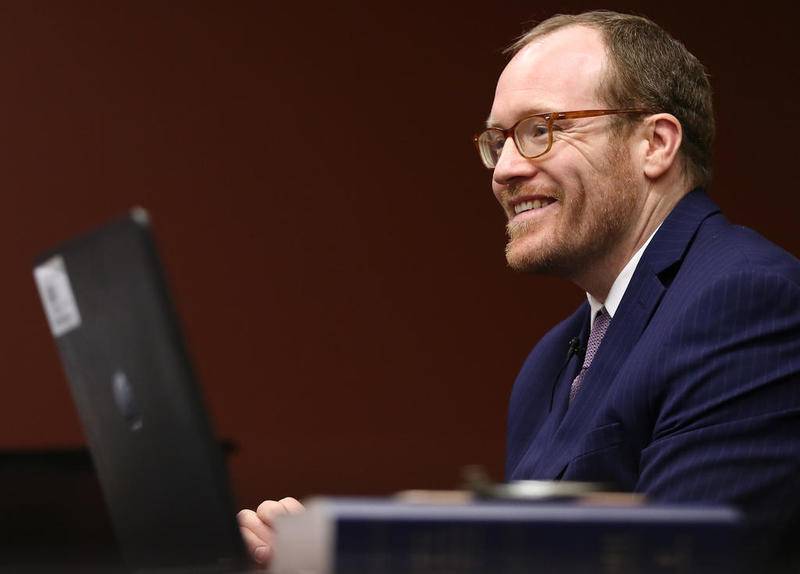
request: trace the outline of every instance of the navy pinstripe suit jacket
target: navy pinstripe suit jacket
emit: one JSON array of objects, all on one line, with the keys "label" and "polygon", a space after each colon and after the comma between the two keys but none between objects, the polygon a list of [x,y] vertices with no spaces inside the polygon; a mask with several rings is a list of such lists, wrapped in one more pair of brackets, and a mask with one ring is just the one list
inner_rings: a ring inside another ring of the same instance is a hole
[{"label": "navy pinstripe suit jacket", "polygon": [[550,332],[533,348],[516,381],[510,398],[506,474],[509,479],[557,479],[608,482],[625,489],[646,493],[651,500],[731,503],[771,521],[797,514],[800,504],[800,261],[752,231],[729,223],[702,190],[694,190],[679,202],[647,247],[574,402],[568,406],[569,386],[583,359],[578,355],[567,357],[571,338],[580,337],[585,346],[589,321],[588,302]]}]

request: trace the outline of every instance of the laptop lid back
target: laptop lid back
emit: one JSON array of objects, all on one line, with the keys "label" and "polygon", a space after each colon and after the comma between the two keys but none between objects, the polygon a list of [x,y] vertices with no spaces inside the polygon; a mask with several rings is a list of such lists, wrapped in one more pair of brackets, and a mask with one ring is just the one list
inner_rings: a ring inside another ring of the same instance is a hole
[{"label": "laptop lid back", "polygon": [[127,563],[138,570],[193,566],[237,567],[245,563],[245,552],[236,522],[224,462],[197,387],[144,210],[134,208],[129,216],[67,243],[41,257],[34,268],[34,276],[83,426],[120,546]]}]

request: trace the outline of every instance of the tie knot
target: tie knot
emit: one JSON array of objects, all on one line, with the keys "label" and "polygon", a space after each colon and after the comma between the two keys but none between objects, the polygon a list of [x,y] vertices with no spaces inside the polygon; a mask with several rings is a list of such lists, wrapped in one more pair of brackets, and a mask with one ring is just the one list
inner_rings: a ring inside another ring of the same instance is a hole
[{"label": "tie knot", "polygon": [[592,333],[599,329],[605,330],[607,328],[610,321],[610,317],[604,306],[602,307],[596,313],[592,328]]}]

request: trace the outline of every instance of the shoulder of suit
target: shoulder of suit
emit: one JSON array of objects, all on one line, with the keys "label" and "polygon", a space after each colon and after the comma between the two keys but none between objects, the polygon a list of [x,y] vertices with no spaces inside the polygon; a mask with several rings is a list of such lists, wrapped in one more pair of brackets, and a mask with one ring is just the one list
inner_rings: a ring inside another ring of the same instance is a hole
[{"label": "shoulder of suit", "polygon": [[731,224],[721,217],[710,219],[700,228],[690,252],[690,257],[706,259],[705,271],[710,277],[714,274],[723,275],[744,273],[758,275],[781,277],[800,286],[800,260],[790,253],[750,228]]}]

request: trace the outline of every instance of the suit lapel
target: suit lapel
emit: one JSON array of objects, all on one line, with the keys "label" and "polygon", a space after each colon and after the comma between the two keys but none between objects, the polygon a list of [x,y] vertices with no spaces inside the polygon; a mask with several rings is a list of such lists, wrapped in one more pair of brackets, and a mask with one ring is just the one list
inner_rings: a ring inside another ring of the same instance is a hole
[{"label": "suit lapel", "polygon": [[602,404],[631,350],[635,346],[666,290],[654,274],[642,273],[634,276],[590,368],[585,374],[580,391],[568,410],[551,441],[559,455],[549,457],[542,469],[548,476],[557,477],[572,458],[578,453],[574,452],[579,445],[578,438],[596,426],[596,414],[602,410],[598,406]]},{"label": "suit lapel", "polygon": [[[583,360],[581,353],[574,353],[568,358],[559,352],[552,359],[559,361],[560,367],[554,377],[542,378],[541,383],[546,384],[551,391],[549,410],[541,414],[544,420],[539,430],[526,448],[526,452],[518,459],[507,475],[509,479],[522,479],[533,476],[531,464],[539,460],[539,454],[547,450],[550,442],[568,408],[569,388],[572,380],[578,373]],[[587,342],[590,311],[589,303],[585,302],[575,313],[572,327],[568,332],[570,338],[578,338],[581,346],[585,347]],[[559,350],[566,350],[566,346],[560,346]]]},{"label": "suit lapel", "polygon": [[[549,423],[557,426],[562,421],[567,411],[569,404],[569,398],[571,383],[580,371],[583,361],[583,354],[576,350],[572,357],[567,361],[557,379],[554,383],[552,406]],[[589,333],[590,315],[591,313],[588,301],[584,306],[580,329],[574,334],[578,341],[578,347],[586,349]]]},{"label": "suit lapel", "polygon": [[559,423],[545,425],[532,446],[530,453],[539,453],[528,468],[532,477],[553,479],[559,477],[580,446],[580,438],[597,425],[596,419],[610,387],[615,383],[618,375],[656,310],[667,288],[660,275],[681,261],[702,221],[720,210],[702,190],[695,190],[682,199],[665,221],[651,242],[640,261],[590,368],[585,374],[580,392]]}]

